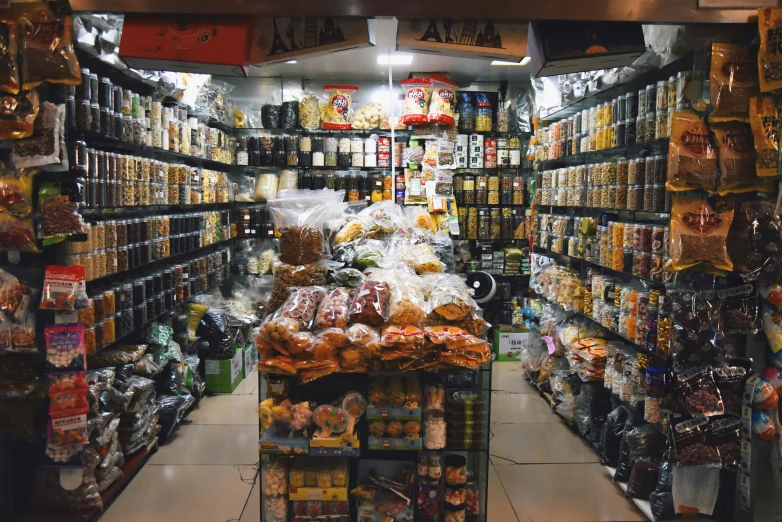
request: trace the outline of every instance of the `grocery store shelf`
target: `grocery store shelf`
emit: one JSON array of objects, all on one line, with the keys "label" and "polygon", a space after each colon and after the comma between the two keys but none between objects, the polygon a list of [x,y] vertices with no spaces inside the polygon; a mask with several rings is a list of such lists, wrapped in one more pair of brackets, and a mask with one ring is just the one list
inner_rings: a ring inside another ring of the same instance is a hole
[{"label": "grocery store shelf", "polygon": [[670,76],[675,76],[680,71],[692,69],[694,56],[690,54],[663,67],[635,77],[627,81],[579,100],[541,118],[541,122],[552,122],[565,119],[579,112],[615,98],[629,92],[635,92],[649,84],[662,80],[668,80]]},{"label": "grocery store shelf", "polygon": [[643,210],[616,209],[612,209],[597,207],[575,206],[551,205],[535,203],[535,209],[542,207],[548,209],[552,212],[556,212],[560,214],[568,214],[568,209],[572,209],[574,216],[579,210],[582,214],[591,213],[605,214],[608,213],[617,213],[622,219],[624,215],[632,215],[633,222],[666,222],[670,220],[670,213],[666,212],[655,212]]},{"label": "grocery store shelf", "polygon": [[643,142],[633,143],[606,149],[582,152],[574,155],[564,156],[556,159],[542,160],[539,164],[542,170],[547,170],[564,166],[588,164],[590,159],[629,156],[634,158],[641,157],[645,154],[667,154],[667,151],[670,138],[666,137]]}]

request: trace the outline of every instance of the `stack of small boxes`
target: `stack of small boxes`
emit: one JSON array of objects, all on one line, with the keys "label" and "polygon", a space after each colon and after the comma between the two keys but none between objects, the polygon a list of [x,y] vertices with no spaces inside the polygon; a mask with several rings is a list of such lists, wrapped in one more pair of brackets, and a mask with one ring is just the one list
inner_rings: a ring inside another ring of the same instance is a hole
[{"label": "stack of small boxes", "polygon": [[469,168],[484,168],[484,139],[483,135],[477,134],[471,134],[469,137],[469,155],[468,159],[469,163]]},{"label": "stack of small boxes", "polygon": [[456,168],[467,168],[468,164],[469,136],[465,134],[458,134],[454,154]]}]

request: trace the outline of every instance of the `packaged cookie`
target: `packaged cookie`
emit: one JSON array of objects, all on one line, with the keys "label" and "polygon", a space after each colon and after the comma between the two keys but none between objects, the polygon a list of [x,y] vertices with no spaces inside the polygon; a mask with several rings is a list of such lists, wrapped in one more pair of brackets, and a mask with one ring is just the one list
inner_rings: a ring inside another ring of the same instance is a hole
[{"label": "packaged cookie", "polygon": [[358,285],[350,308],[349,318],[351,323],[361,323],[372,326],[379,326],[384,322],[388,312],[388,302],[390,295],[390,289],[387,283],[378,281],[366,280]]}]

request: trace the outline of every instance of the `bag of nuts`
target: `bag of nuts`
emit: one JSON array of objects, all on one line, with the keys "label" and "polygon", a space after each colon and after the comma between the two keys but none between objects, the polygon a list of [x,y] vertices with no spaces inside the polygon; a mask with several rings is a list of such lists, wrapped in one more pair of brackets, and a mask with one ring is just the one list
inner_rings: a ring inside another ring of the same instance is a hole
[{"label": "bag of nuts", "polygon": [[695,417],[675,425],[673,429],[673,444],[675,451],[675,458],[678,466],[700,466],[717,467],[721,466],[720,456],[716,448],[709,445],[707,438],[707,427],[709,420],[704,417]]},{"label": "bag of nuts", "polygon": [[711,369],[705,366],[682,371],[677,377],[681,402],[689,413],[693,415],[712,416],[725,414],[725,410],[723,401],[719,390],[716,385]]}]

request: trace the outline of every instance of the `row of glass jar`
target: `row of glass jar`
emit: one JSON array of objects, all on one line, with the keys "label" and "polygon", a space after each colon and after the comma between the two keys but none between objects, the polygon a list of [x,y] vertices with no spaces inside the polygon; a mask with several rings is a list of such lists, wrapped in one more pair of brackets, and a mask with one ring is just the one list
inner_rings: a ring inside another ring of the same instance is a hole
[{"label": "row of glass jar", "polygon": [[100,77],[95,73],[91,73],[88,68],[81,68],[82,78],[82,84],[66,86],[66,96],[97,104],[101,107],[110,108],[116,113],[131,116],[135,118],[147,117],[155,124],[176,120],[187,121],[187,108],[177,106],[163,106],[161,102],[152,100],[151,96],[140,94],[118,85],[114,85],[108,77]]},{"label": "row of glass jar", "polygon": [[528,179],[518,175],[509,173],[503,173],[496,175],[475,174],[467,172],[463,172],[453,175],[453,191],[457,205],[495,205],[499,204],[508,205],[522,205],[525,201],[525,195]]},{"label": "row of glass jar", "polygon": [[109,247],[119,247],[139,242],[181,234],[200,233],[207,229],[230,227],[231,223],[230,211],[224,211],[198,212],[168,215],[150,216],[130,219],[97,221],[83,225],[88,239],[83,242],[71,242],[72,248],[72,253],[85,253]]},{"label": "row of glass jar", "polygon": [[667,175],[667,158],[659,155],[644,158],[622,159],[615,161],[573,166],[564,168],[536,172],[537,187],[545,188],[572,187],[610,185],[617,184],[624,185],[645,184],[649,185],[665,183]]},{"label": "row of glass jar", "polygon": [[231,201],[229,186],[207,187],[191,184],[170,184],[135,181],[105,180],[97,180],[87,179],[84,188],[84,203],[86,208],[100,208],[131,207],[157,205],[194,205],[218,203],[226,203]]},{"label": "row of glass jar", "polygon": [[494,208],[458,207],[460,238],[477,240],[524,239],[524,214],[523,209],[515,208]]},{"label": "row of glass jar", "polygon": [[671,207],[671,198],[663,183],[653,185],[610,185],[598,187],[561,187],[557,189],[540,189],[536,195],[539,205],[572,206],[616,210],[628,210],[654,212],[669,212]]}]

